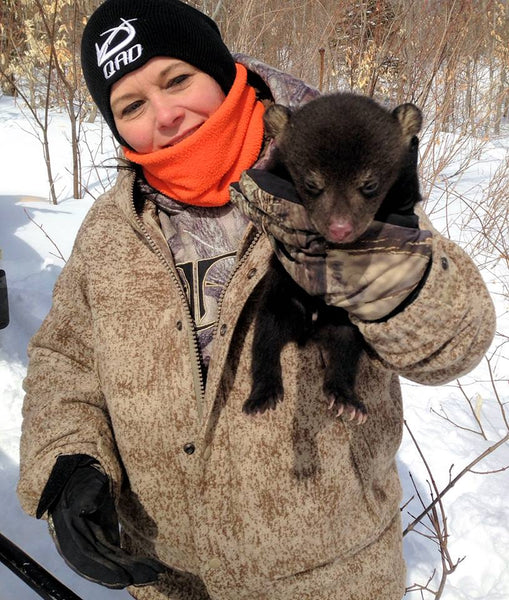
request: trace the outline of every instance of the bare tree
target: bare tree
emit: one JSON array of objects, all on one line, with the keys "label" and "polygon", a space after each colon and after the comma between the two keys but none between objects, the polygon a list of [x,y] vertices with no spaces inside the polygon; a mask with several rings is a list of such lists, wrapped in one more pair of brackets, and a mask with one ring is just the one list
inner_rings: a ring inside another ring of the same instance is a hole
[{"label": "bare tree", "polygon": [[0,78],[5,89],[22,99],[31,116],[37,136],[41,142],[48,178],[51,203],[57,203],[58,198],[55,186],[55,177],[52,169],[49,137],[50,111],[63,109],[68,116],[70,127],[70,148],[72,159],[73,195],[79,199],[83,194],[80,149],[80,130],[86,103],[88,99],[79,64],[79,51],[81,35],[86,17],[101,0],[83,0],[76,2],[69,0],[6,0],[1,9],[2,20],[0,54]]}]

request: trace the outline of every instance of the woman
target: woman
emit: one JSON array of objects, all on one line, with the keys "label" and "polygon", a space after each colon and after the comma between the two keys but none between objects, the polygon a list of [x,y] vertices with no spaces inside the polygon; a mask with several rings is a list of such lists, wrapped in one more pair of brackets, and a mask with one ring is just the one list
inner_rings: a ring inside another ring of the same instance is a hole
[{"label": "woman", "polygon": [[[70,258],[56,284],[52,309],[30,345],[21,451],[20,501],[28,514],[48,518],[56,544],[69,565],[84,576],[111,587],[126,587],[138,599],[397,600],[403,596],[405,583],[399,510],[401,490],[394,459],[402,433],[402,407],[398,374],[424,384],[440,384],[467,372],[479,362],[495,331],[492,304],[476,268],[460,249],[434,231],[399,229],[398,240],[418,234],[423,248],[413,282],[400,304],[371,320],[359,305],[350,311],[366,342],[355,389],[370,411],[367,422],[360,426],[331,414],[322,390],[323,361],[317,346],[288,344],[282,356],[285,400],[276,410],[253,416],[241,412],[250,390],[251,347],[258,285],[268,270],[272,253],[271,244],[230,200],[229,185],[239,180],[247,203],[261,194],[270,207],[270,190],[253,190],[241,174],[251,166],[264,167],[272,149],[263,141],[263,107],[274,101],[294,108],[317,94],[295,79],[247,57],[231,58],[213,21],[178,0],[106,0],[89,19],[82,41],[82,66],[89,90],[128,159],[113,188],[96,202],[83,223]],[[269,230],[278,238],[279,225],[269,217]]]}]

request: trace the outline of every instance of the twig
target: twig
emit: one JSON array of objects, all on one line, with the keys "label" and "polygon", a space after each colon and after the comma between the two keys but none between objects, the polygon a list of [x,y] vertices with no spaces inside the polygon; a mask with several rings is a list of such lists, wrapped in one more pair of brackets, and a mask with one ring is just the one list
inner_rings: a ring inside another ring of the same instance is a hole
[{"label": "twig", "polygon": [[[450,418],[444,408],[440,406],[441,413],[432,408],[429,410],[434,414],[440,418],[450,423],[459,429],[478,435],[481,435],[485,439],[487,439],[483,431],[480,432],[468,427],[462,426],[457,423]],[[468,398],[467,399],[470,406],[470,402]]]},{"label": "twig", "polygon": [[38,224],[28,212],[24,207],[25,214],[29,220],[39,228],[55,248],[59,254],[57,254],[50,252],[50,254],[60,259],[66,264],[66,260],[58,247],[51,237],[47,234],[42,225]]},{"label": "twig", "polygon": [[485,475],[486,475],[503,472],[509,469],[509,464],[508,466],[502,467],[501,468],[487,471],[479,471],[471,470],[470,472],[474,474]]},{"label": "twig", "polygon": [[490,377],[495,396],[499,405],[503,421],[508,431],[509,431],[509,423],[505,409],[505,403],[501,399],[498,392],[494,377],[493,371],[491,365],[491,358],[486,357],[486,361],[488,366]]},{"label": "twig", "polygon": [[[427,513],[431,526],[421,523],[430,533],[417,532],[421,535],[435,542],[438,546],[440,554],[442,567],[442,571],[438,588],[434,592],[428,588],[431,579],[427,582],[426,587],[427,591],[431,591],[437,599],[441,597],[442,593],[445,588],[447,577],[452,574],[465,557],[459,558],[455,563],[450,555],[448,548],[448,541],[449,535],[447,525],[447,519],[444,507],[442,501],[443,494],[440,494],[432,472],[424,456],[418,443],[409,427],[405,420],[405,425],[413,441],[430,477],[428,484],[430,487],[430,494],[433,499],[434,495],[437,501],[433,504],[423,513],[421,518],[418,517],[414,522],[420,521]],[[416,487],[412,474],[410,474],[411,479],[422,506],[426,507]],[[423,589],[421,586],[414,589]]]},{"label": "twig", "polygon": [[[403,536],[412,531],[417,523],[421,521],[424,516],[443,498],[446,493],[450,491],[461,478],[467,473],[472,471],[473,467],[497,450],[502,445],[509,441],[509,432],[497,442],[489,447],[461,470],[437,496],[406,528],[403,534]],[[414,438],[405,421],[405,424],[414,442]]]}]

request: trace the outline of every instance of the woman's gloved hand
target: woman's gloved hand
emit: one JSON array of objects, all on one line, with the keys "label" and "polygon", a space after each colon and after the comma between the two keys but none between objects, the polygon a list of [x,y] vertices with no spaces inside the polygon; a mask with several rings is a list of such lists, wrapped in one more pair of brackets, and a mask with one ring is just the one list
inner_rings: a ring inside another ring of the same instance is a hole
[{"label": "woman's gloved hand", "polygon": [[110,493],[108,477],[90,463],[75,469],[66,482],[59,497],[49,510],[50,530],[60,553],[70,567],[83,577],[111,588],[123,588],[130,585],[139,586],[154,583],[165,568],[162,564],[152,559],[133,556],[120,548],[119,524],[113,499]]},{"label": "woman's gloved hand", "polygon": [[[231,199],[271,240],[275,254],[294,281],[308,293],[322,297],[327,304],[345,309],[353,316],[363,320],[377,320],[386,317],[401,305],[416,289],[427,271],[431,256],[431,232],[412,226],[402,226],[398,223],[407,221],[396,218],[391,222],[390,214],[384,222],[374,221],[365,233],[355,242],[339,245],[330,244],[314,230],[293,186],[290,182],[264,170],[252,169],[243,173],[239,182],[230,187]],[[414,214],[409,221],[418,223]]]}]

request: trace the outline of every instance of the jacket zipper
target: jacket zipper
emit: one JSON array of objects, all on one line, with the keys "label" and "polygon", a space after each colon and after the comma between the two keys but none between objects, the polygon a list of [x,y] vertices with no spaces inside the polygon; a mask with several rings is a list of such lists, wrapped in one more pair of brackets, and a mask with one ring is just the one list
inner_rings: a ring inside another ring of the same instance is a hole
[{"label": "jacket zipper", "polygon": [[218,317],[213,328],[213,339],[216,339],[216,335],[220,319],[223,301],[226,291],[230,284],[234,276],[237,271],[244,263],[247,259],[249,255],[261,236],[261,232],[257,232],[254,237],[247,249],[244,252],[241,258],[234,267],[227,280],[222,290],[218,300]]},{"label": "jacket zipper", "polygon": [[203,408],[205,392],[205,387],[201,363],[199,347],[194,324],[187,298],[181,284],[180,279],[166,259],[146,228],[143,222],[137,213],[134,203],[134,188],[135,182],[134,178],[131,187],[131,209],[138,226],[151,248],[165,266],[177,288],[184,308],[188,323],[190,325],[191,339],[194,355],[194,361],[195,385],[197,382],[200,396],[197,409],[199,422],[201,423],[203,416]]}]

